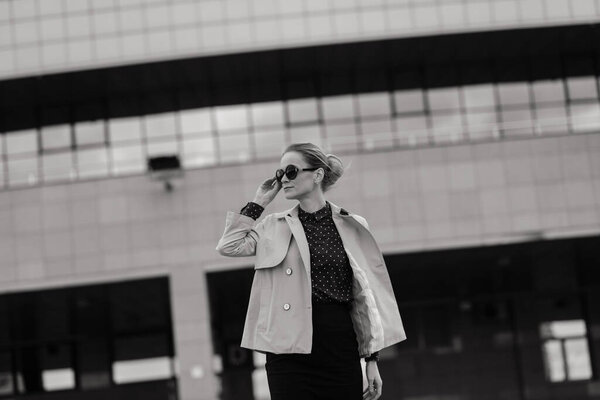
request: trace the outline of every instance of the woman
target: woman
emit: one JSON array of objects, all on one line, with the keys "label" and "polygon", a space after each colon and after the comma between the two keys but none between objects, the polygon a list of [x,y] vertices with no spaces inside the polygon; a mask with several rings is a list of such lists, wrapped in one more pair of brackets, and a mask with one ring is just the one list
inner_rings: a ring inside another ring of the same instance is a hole
[{"label": "woman", "polygon": [[[266,371],[272,400],[317,399],[376,400],[382,395],[382,383],[377,364],[378,350],[407,339],[383,257],[363,217],[350,213],[325,199],[324,195],[343,173],[343,164],[337,156],[324,154],[315,144],[299,143],[290,145],[283,153],[275,176],[264,181],[258,188],[255,198],[238,213],[227,212],[225,231],[216,248],[221,254],[229,256],[255,256],[255,271],[241,345],[266,354]],[[264,209],[283,187],[286,199],[299,201],[295,207],[283,212],[270,214],[255,224]],[[368,386],[364,392],[360,357],[365,357]]]}]

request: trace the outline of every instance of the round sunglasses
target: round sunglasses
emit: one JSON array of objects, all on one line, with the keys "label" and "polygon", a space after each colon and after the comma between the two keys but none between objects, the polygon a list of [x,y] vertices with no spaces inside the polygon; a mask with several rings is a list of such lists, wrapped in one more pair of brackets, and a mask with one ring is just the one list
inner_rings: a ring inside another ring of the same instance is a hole
[{"label": "round sunglasses", "polygon": [[321,167],[315,167],[299,169],[299,168],[293,165],[289,165],[285,168],[285,172],[283,169],[277,169],[275,174],[277,181],[281,182],[282,179],[285,174],[287,176],[289,180],[294,180],[297,176],[299,171],[313,171],[318,169]]}]

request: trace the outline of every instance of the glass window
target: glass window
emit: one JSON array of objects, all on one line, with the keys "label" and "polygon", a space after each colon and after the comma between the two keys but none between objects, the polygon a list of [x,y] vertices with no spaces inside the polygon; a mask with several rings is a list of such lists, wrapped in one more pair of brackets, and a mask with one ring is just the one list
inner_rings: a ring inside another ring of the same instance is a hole
[{"label": "glass window", "polygon": [[11,355],[9,351],[4,351],[0,351],[0,395],[8,395],[13,394],[15,389],[15,385],[13,380],[12,369],[12,364]]},{"label": "glass window", "polygon": [[361,121],[361,127],[363,144],[366,149],[371,149],[394,146],[394,130],[392,126],[392,121],[388,119],[383,120],[369,121]]},{"label": "glass window", "polygon": [[567,86],[570,100],[598,100],[598,90],[596,80],[592,75],[587,77],[569,77],[567,80]]},{"label": "glass window", "polygon": [[356,151],[358,148],[359,137],[357,133],[357,125],[353,122],[346,123],[329,123],[324,128],[326,133],[327,141],[332,151],[332,152],[339,151]]},{"label": "glass window", "polygon": [[216,139],[212,137],[208,137],[206,138],[191,138],[184,140],[182,148],[183,148],[183,156],[182,163],[184,167],[196,167],[200,166],[213,165],[217,162],[215,145]]},{"label": "glass window", "polygon": [[249,126],[248,122],[247,107],[246,105],[234,105],[232,106],[226,106],[216,107],[214,110],[216,118],[217,128],[221,131],[226,130],[245,129]]},{"label": "glass window", "polygon": [[107,176],[109,172],[108,159],[108,153],[106,148],[100,148],[96,149],[80,150],[75,153],[77,158],[78,172],[80,178],[96,177]]},{"label": "glass window", "polygon": [[97,120],[95,121],[80,122],[75,125],[76,140],[77,146],[92,144],[103,144],[105,140],[104,134],[105,134],[105,120]]},{"label": "glass window", "polygon": [[322,104],[323,114],[324,120],[348,119],[352,119],[355,117],[354,104],[354,97],[351,95],[346,95],[344,96],[337,96],[325,97],[321,99]]},{"label": "glass window", "polygon": [[441,114],[439,113],[431,115],[431,124],[432,128],[431,131],[434,141],[437,143],[453,142],[462,139],[464,130],[462,125],[461,114],[455,113]]},{"label": "glass window", "polygon": [[318,113],[317,102],[315,98],[310,98],[308,99],[304,99],[288,100],[287,105],[289,122],[293,124],[295,123],[310,122],[315,122],[319,120]]},{"label": "glass window", "polygon": [[253,126],[257,127],[278,126],[283,126],[285,121],[284,116],[283,102],[265,102],[263,103],[255,103],[251,105],[252,120]]},{"label": "glass window", "polygon": [[57,180],[64,180],[76,178],[76,171],[73,162],[73,155],[70,151],[68,152],[53,154],[42,154],[42,169],[43,179],[45,182]]},{"label": "glass window", "polygon": [[418,89],[417,90],[399,91],[394,93],[395,108],[397,113],[407,113],[424,112],[424,106],[423,91]]},{"label": "glass window", "polygon": [[534,132],[532,111],[528,108],[521,108],[523,109],[506,110],[502,111],[501,116],[503,133],[507,136],[530,135]]},{"label": "glass window", "polygon": [[536,110],[536,115],[535,128],[537,133],[542,135],[553,134],[565,134],[569,132],[569,121],[567,115],[567,111],[565,107],[544,107]]},{"label": "glass window", "polygon": [[527,105],[530,103],[529,92],[529,86],[527,82],[517,82],[515,83],[504,83],[498,84],[498,89],[500,100],[501,105],[505,106],[516,105]]},{"label": "glass window", "polygon": [[75,389],[75,382],[74,371],[71,358],[71,344],[56,344],[50,343],[42,346],[42,355],[43,363],[42,378],[43,386],[46,391],[50,391],[71,389]]},{"label": "glass window", "polygon": [[469,139],[473,140],[495,138],[499,136],[499,128],[497,120],[497,114],[494,112],[474,112],[465,114],[468,134]]},{"label": "glass window", "polygon": [[254,138],[256,149],[257,157],[261,158],[280,157],[285,149],[285,133],[282,129],[274,130],[269,130],[263,129],[254,133]]},{"label": "glass window", "polygon": [[12,155],[23,153],[29,153],[36,152],[38,148],[37,143],[37,130],[33,129],[34,130],[30,130],[11,132],[4,135],[6,142],[6,152],[9,157]]},{"label": "glass window", "polygon": [[493,84],[486,84],[482,85],[471,85],[463,87],[463,94],[465,105],[467,109],[487,109],[495,107],[496,103],[495,101],[494,86]]},{"label": "glass window", "polygon": [[569,320],[551,321],[541,323],[539,329],[543,342],[542,347],[543,357],[547,379],[553,382],[579,380],[586,380],[592,377],[590,354],[586,335],[587,329],[585,321],[580,319]]},{"label": "glass window", "polygon": [[147,115],[144,117],[146,130],[146,135],[148,138],[165,137],[171,137],[175,136],[177,129],[176,124],[175,113],[160,113],[162,114],[151,115]]},{"label": "glass window", "polygon": [[7,163],[8,173],[8,182],[10,186],[17,185],[32,185],[38,183],[39,159],[36,155],[35,157],[27,158],[9,159]]},{"label": "glass window", "polygon": [[536,104],[553,103],[563,103],[565,100],[565,95],[564,88],[562,80],[545,80],[541,81],[536,81],[532,83],[533,89],[533,93]]},{"label": "glass window", "polygon": [[110,138],[112,142],[139,141],[141,140],[141,121],[140,117],[131,117],[129,118],[121,118],[113,119],[109,120],[109,128]]},{"label": "glass window", "polygon": [[168,355],[169,353],[167,336],[163,334],[157,335],[149,335],[119,338],[115,340],[115,356],[116,360],[113,364],[113,373],[114,379],[117,384],[162,379],[167,379],[173,376],[172,361]]},{"label": "glass window", "polygon": [[310,142],[320,146],[321,142],[320,126],[311,125],[313,126],[290,127],[290,133],[291,141],[292,143],[303,142]]},{"label": "glass window", "polygon": [[381,93],[377,93],[361,94],[357,95],[359,110],[361,116],[388,116],[391,114],[390,99],[389,93],[385,92]]},{"label": "glass window", "polygon": [[596,132],[600,129],[600,104],[596,103],[589,103],[587,104],[570,104],[570,110],[573,130],[575,133]]},{"label": "glass window", "polygon": [[179,116],[182,134],[185,135],[191,135],[201,133],[207,133],[211,134],[213,130],[211,116],[211,108],[202,108],[200,109],[194,109],[182,111],[179,112]]},{"label": "glass window", "polygon": [[249,135],[245,133],[237,134],[223,135],[219,136],[219,154],[220,162],[244,162],[250,160],[250,146]]},{"label": "glass window", "polygon": [[147,142],[147,156],[149,157],[165,155],[173,155],[179,153],[179,142],[176,140],[156,140]]},{"label": "glass window", "polygon": [[460,108],[461,104],[460,96],[458,88],[454,87],[455,88],[450,88],[430,89],[426,92],[428,97],[428,102],[431,110],[456,110]]},{"label": "glass window", "polygon": [[105,388],[110,386],[110,381],[109,350],[106,338],[88,338],[78,343],[78,371],[81,388],[84,390],[90,389]]},{"label": "glass window", "polygon": [[414,145],[422,143],[429,143],[429,130],[427,124],[427,120],[425,116],[417,116],[411,117],[405,116],[407,117],[400,117],[396,119],[396,125],[398,132],[398,138],[402,144]]},{"label": "glass window", "polygon": [[142,150],[141,144],[134,144],[127,146],[114,146],[109,149],[112,161],[112,172],[117,175],[129,173],[146,172],[147,164],[145,156]]},{"label": "glass window", "polygon": [[71,146],[71,125],[57,125],[55,126],[46,126],[42,128],[42,145],[43,149],[59,149],[63,148],[65,149]]}]

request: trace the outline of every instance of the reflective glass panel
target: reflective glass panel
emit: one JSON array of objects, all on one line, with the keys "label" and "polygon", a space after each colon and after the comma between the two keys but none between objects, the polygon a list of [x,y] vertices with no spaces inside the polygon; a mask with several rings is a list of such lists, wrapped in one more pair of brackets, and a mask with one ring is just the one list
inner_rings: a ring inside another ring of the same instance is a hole
[{"label": "reflective glass panel", "polygon": [[361,121],[362,138],[364,147],[367,149],[373,149],[392,146],[394,143],[394,130],[392,126],[391,120],[387,119],[382,120],[366,121]]},{"label": "reflective glass panel", "polygon": [[181,111],[179,113],[179,117],[181,129],[183,135],[192,135],[202,133],[211,133],[212,129],[211,108],[201,108],[199,109],[193,109]]},{"label": "reflective glass panel", "polygon": [[70,151],[62,153],[54,154],[42,154],[42,169],[41,167],[44,182],[59,180],[75,179],[77,175],[73,161],[73,155]]},{"label": "reflective glass panel", "polygon": [[55,126],[48,126],[42,127],[42,147],[45,149],[54,149],[69,148],[71,145],[71,125],[57,125]]},{"label": "reflective glass panel", "polygon": [[254,138],[257,157],[261,158],[280,157],[285,149],[285,133],[283,129],[279,129],[275,130],[271,129],[262,129],[254,132]]},{"label": "reflective glass panel", "polygon": [[460,108],[461,102],[458,88],[454,87],[450,88],[429,89],[426,93],[427,93],[429,105],[431,110],[456,110]]},{"label": "reflective glass panel", "polygon": [[107,176],[109,172],[108,159],[108,152],[106,148],[98,148],[96,149],[92,149],[80,150],[76,152],[78,171],[80,178]]},{"label": "reflective glass panel", "polygon": [[528,108],[520,108],[522,109],[505,110],[501,113],[503,133],[508,136],[527,135],[531,135],[534,131],[533,118],[531,110]]},{"label": "reflective glass panel", "polygon": [[263,103],[255,103],[251,105],[252,120],[254,127],[283,126],[285,121],[284,116],[283,102],[265,102]]},{"label": "reflective glass panel", "polygon": [[11,355],[9,351],[0,351],[0,395],[9,395],[14,393],[15,386],[13,380]]},{"label": "reflective glass panel", "polygon": [[496,138],[500,135],[499,125],[497,121],[497,114],[494,112],[473,112],[465,115],[466,119],[466,124],[467,135],[470,140]]},{"label": "reflective glass panel", "polygon": [[429,132],[426,116],[416,116],[414,117],[400,117],[396,119],[396,127],[398,131],[398,138],[402,144],[414,145],[429,142]]},{"label": "reflective glass panel", "polygon": [[354,118],[355,114],[354,105],[354,97],[351,95],[346,95],[344,96],[335,96],[325,97],[321,100],[323,112],[323,116],[325,120],[350,119]]},{"label": "reflective glass panel", "polygon": [[595,76],[588,76],[586,77],[569,77],[567,80],[567,86],[570,100],[598,100],[598,89]]},{"label": "reflective glass panel", "polygon": [[241,134],[232,134],[219,136],[219,162],[244,162],[250,160],[250,143],[248,134],[243,133]]},{"label": "reflective glass panel", "polygon": [[111,142],[118,143],[116,142],[134,141],[139,142],[141,139],[141,121],[140,117],[131,117],[127,118],[109,119],[109,134]]},{"label": "reflective glass panel", "polygon": [[215,107],[214,109],[217,125],[217,129],[221,131],[223,130],[246,129],[249,125],[248,116],[247,114],[248,110],[246,105],[235,105],[231,106],[227,106]]},{"label": "reflective glass panel", "polygon": [[431,115],[431,124],[432,128],[431,132],[434,140],[437,143],[454,142],[463,138],[464,131],[462,124],[461,115],[458,113],[437,113]]},{"label": "reflective glass panel", "polygon": [[424,106],[423,91],[418,89],[415,90],[403,91],[399,91],[394,93],[394,99],[396,111],[398,113],[405,113],[424,112]]},{"label": "reflective glass panel", "polygon": [[391,101],[390,96],[388,92],[384,92],[380,93],[375,93],[361,94],[357,95],[357,99],[359,108],[360,115],[364,117],[367,116],[389,116],[391,113]]},{"label": "reflective glass panel", "polygon": [[109,150],[111,154],[113,173],[118,175],[121,174],[141,172],[145,171],[147,169],[146,160],[140,144],[132,144],[134,145],[122,146],[112,146]]},{"label": "reflective glass panel", "polygon": [[156,140],[147,142],[147,157],[153,156],[170,155],[174,155],[179,153],[179,145],[178,140],[175,139],[171,140]]},{"label": "reflective glass panel", "polygon": [[546,103],[561,103],[565,101],[565,93],[564,82],[561,80],[544,80],[542,81],[536,81],[532,83],[535,103],[540,105]]},{"label": "reflective glass panel", "polygon": [[38,178],[39,166],[39,159],[36,154],[34,157],[9,159],[7,163],[8,173],[8,183],[10,186],[17,185],[32,185],[38,183],[39,177]]},{"label": "reflective glass panel", "polygon": [[498,84],[498,89],[500,100],[501,105],[505,106],[518,105],[528,105],[530,102],[529,90],[529,86],[527,82],[517,82],[515,83],[502,83]]},{"label": "reflective glass panel", "polygon": [[569,133],[569,121],[567,115],[567,111],[565,107],[560,106],[558,107],[544,107],[536,110],[536,119],[535,124],[536,128],[536,132],[542,135],[553,134],[565,134]]},{"label": "reflective glass panel", "polygon": [[92,144],[103,144],[105,141],[105,120],[98,120],[94,121],[79,122],[75,125],[75,129],[76,141],[78,146]]},{"label": "reflective glass panel", "polygon": [[600,129],[600,103],[590,103],[586,104],[570,104],[570,110],[572,122],[573,132],[577,133],[592,132],[598,132]]},{"label": "reflective glass panel", "polygon": [[312,126],[307,126],[291,127],[289,130],[292,143],[303,142],[310,142],[320,146],[321,140],[321,132],[320,134],[321,126],[319,125],[310,125]]},{"label": "reflective glass panel", "polygon": [[354,151],[358,149],[358,144],[359,138],[357,132],[357,126],[353,121],[348,123],[329,123],[324,127],[326,134],[327,140],[332,152],[339,151]]},{"label": "reflective glass panel", "polygon": [[162,114],[148,115],[144,116],[146,131],[146,135],[148,138],[167,137],[171,137],[175,136],[176,130],[176,121],[174,113],[160,113]]},{"label": "reflective glass panel", "polygon": [[463,87],[463,94],[465,105],[467,109],[488,109],[496,106],[494,84],[485,84],[483,85],[471,85]]},{"label": "reflective glass panel", "polygon": [[4,135],[5,140],[6,144],[6,153],[9,157],[12,155],[24,153],[31,153],[36,152],[38,147],[37,142],[37,130],[27,130],[23,131],[10,132]]},{"label": "reflective glass panel", "polygon": [[217,161],[215,144],[216,139],[212,137],[208,137],[206,138],[193,138],[185,139],[182,146],[183,152],[183,158],[182,162],[185,167],[197,167],[201,166],[214,165]]},{"label": "reflective glass panel", "polygon": [[319,120],[318,116],[317,101],[313,97],[308,99],[303,99],[289,100],[287,103],[289,123],[315,122]]},{"label": "reflective glass panel", "polygon": [[569,377],[570,380],[579,380],[590,379],[592,376],[592,371],[591,367],[590,356],[587,339],[585,336],[580,338],[576,338],[565,340],[565,346]]}]

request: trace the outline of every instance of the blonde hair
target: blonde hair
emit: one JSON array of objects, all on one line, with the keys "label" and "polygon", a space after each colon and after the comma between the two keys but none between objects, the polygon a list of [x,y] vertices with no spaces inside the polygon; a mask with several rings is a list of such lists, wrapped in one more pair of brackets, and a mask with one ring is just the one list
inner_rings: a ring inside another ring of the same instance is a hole
[{"label": "blonde hair", "polygon": [[319,147],[312,143],[294,143],[287,147],[284,151],[282,155],[288,152],[293,151],[300,153],[303,159],[312,167],[323,167],[325,174],[321,184],[321,187],[324,193],[329,190],[343,174],[345,169],[342,160],[338,157],[332,154],[325,154]]}]

